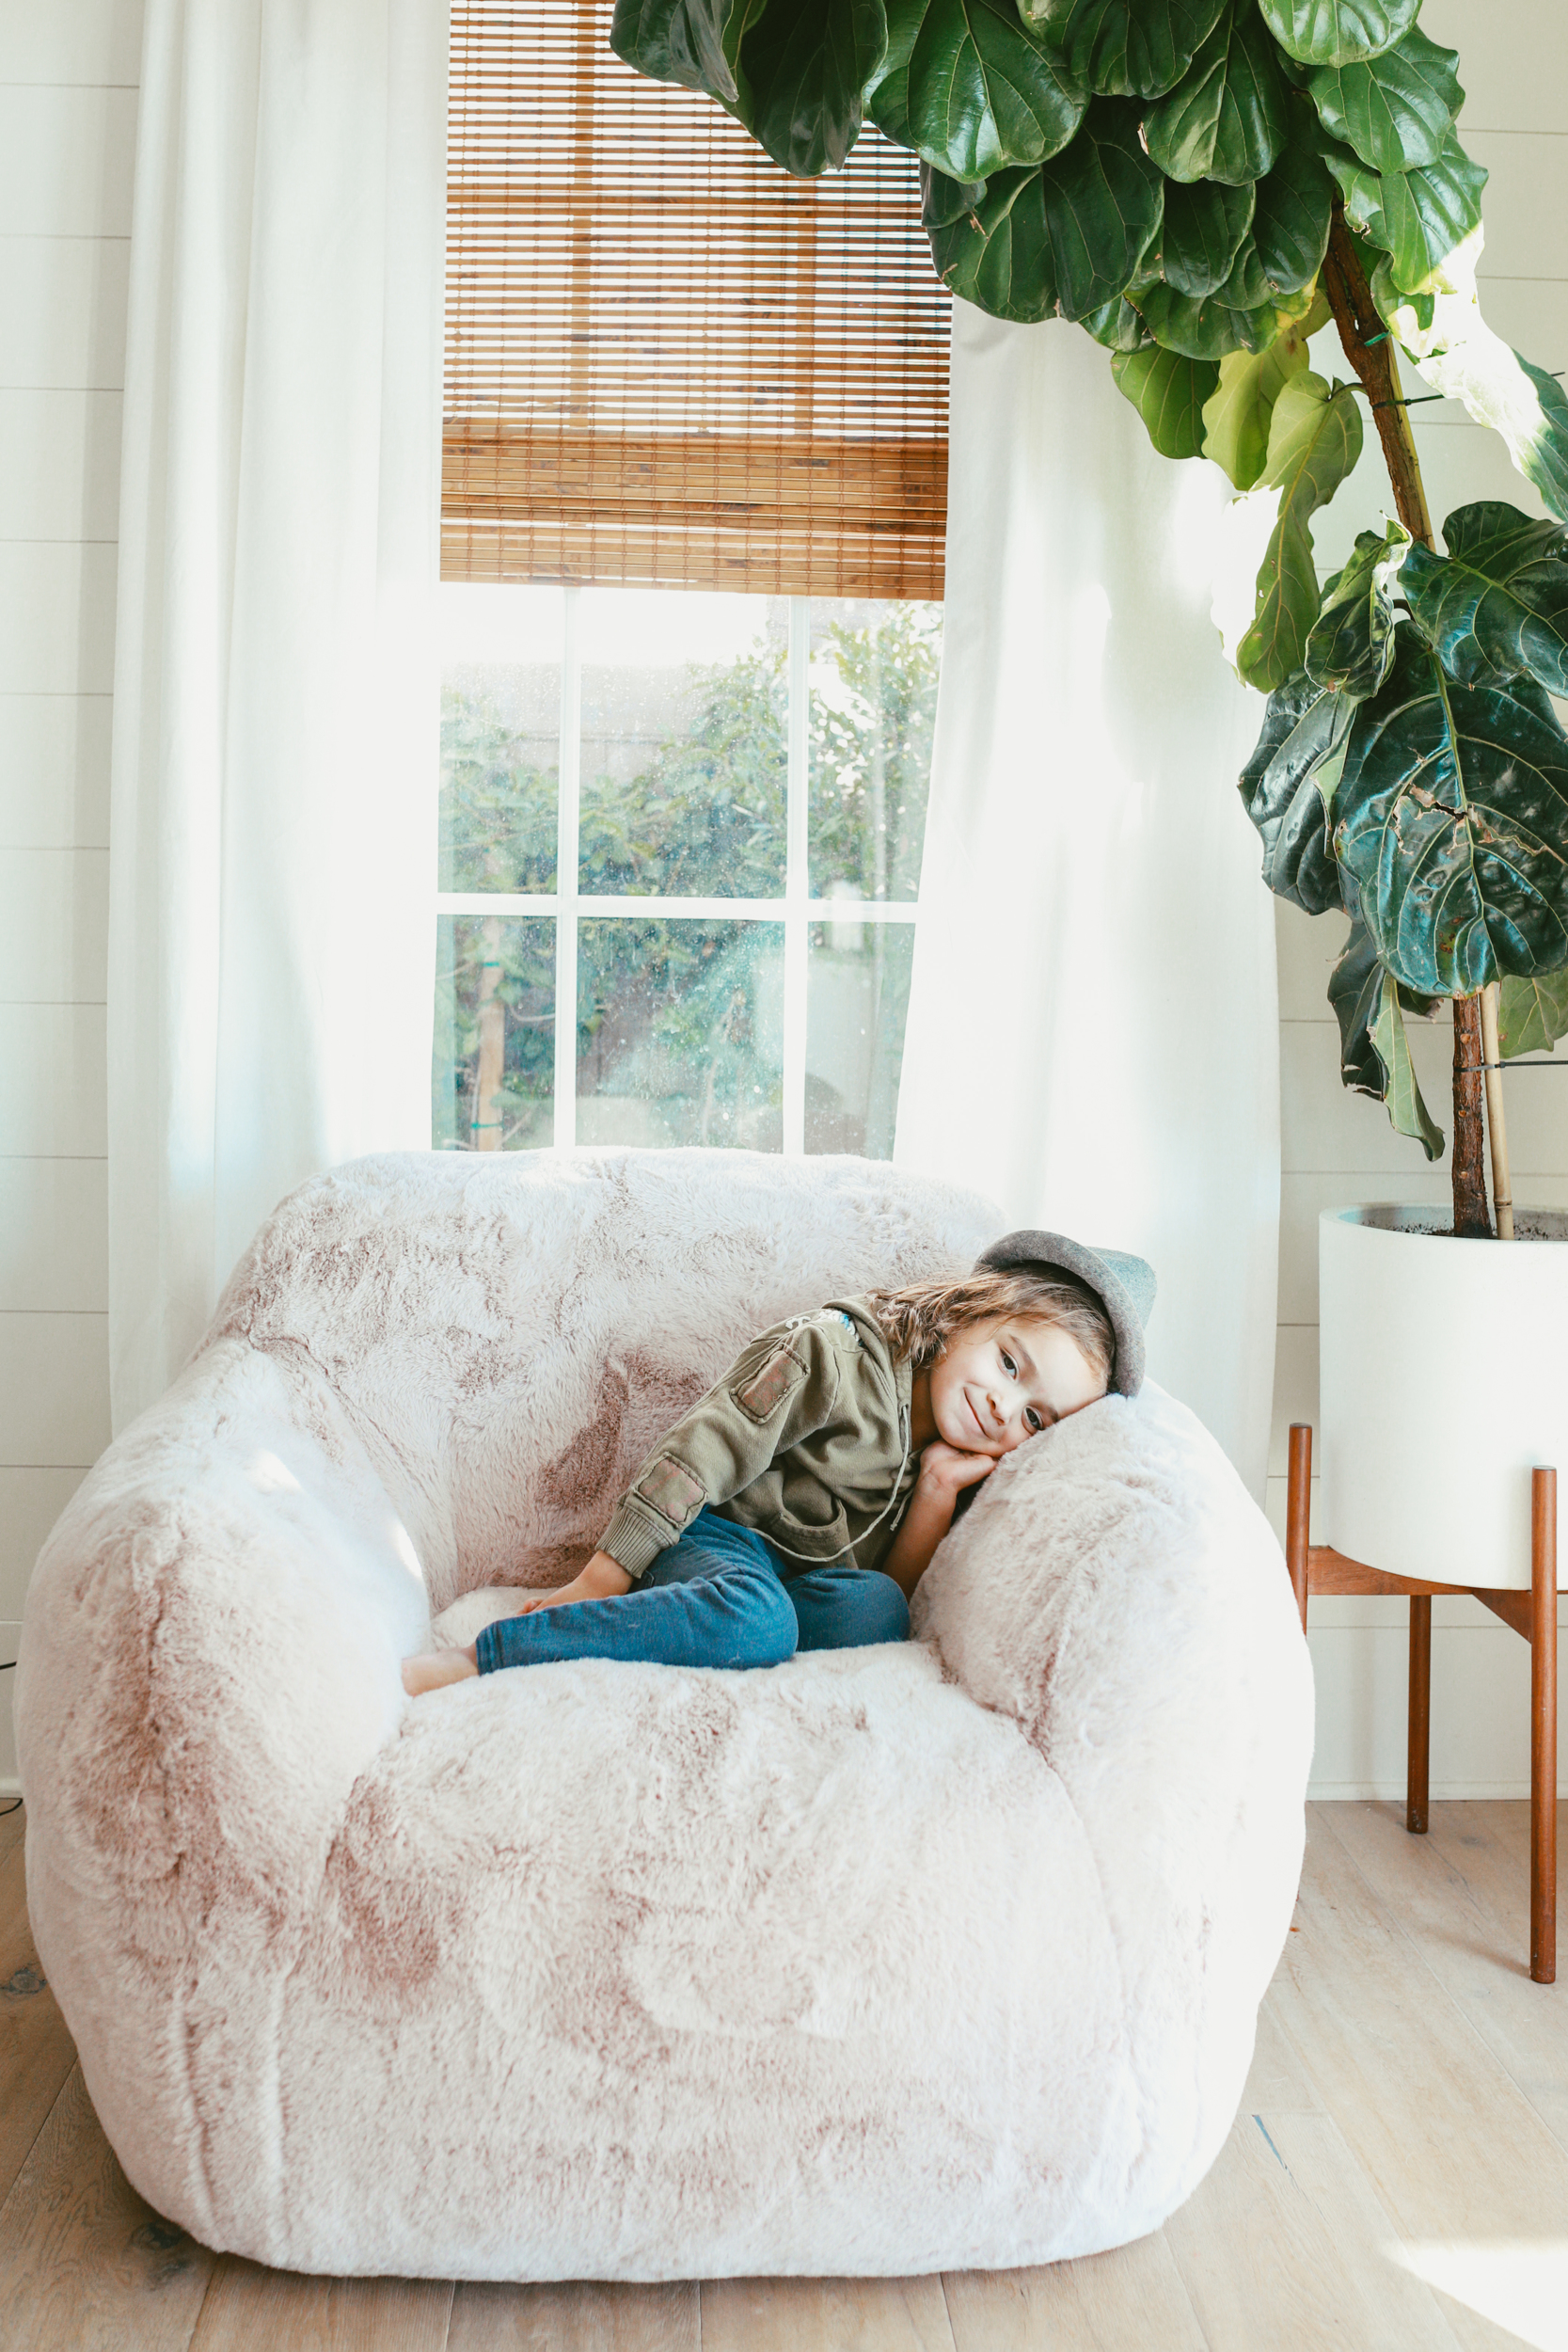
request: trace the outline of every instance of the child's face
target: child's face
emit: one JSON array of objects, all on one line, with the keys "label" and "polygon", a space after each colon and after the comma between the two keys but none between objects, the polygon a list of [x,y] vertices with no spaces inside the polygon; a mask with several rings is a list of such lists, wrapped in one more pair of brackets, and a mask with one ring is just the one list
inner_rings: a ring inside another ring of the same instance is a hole
[{"label": "child's face", "polygon": [[1074,1340],[1057,1325],[1035,1316],[1005,1316],[971,1326],[958,1333],[929,1369],[929,1405],[939,1438],[961,1451],[1001,1457],[1034,1435],[1104,1395],[1105,1378],[1092,1369]]}]

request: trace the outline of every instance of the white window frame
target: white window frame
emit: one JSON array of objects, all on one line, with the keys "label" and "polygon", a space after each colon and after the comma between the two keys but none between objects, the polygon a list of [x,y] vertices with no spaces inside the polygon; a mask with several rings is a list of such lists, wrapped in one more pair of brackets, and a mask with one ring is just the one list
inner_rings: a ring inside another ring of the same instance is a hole
[{"label": "white window frame", "polygon": [[[851,909],[842,900],[810,896],[808,865],[810,597],[788,598],[786,834],[785,882],[781,897],[739,898],[663,893],[608,897],[578,888],[581,691],[578,587],[563,589],[556,892],[437,892],[436,914],[520,918],[553,917],[555,928],[554,1148],[572,1149],[577,1144],[578,924],[581,915],[764,921],[783,925],[784,948],[783,1027],[783,1150],[784,1157],[805,1156],[809,926],[847,918]],[[909,900],[854,899],[853,922],[916,925],[919,898]]]}]

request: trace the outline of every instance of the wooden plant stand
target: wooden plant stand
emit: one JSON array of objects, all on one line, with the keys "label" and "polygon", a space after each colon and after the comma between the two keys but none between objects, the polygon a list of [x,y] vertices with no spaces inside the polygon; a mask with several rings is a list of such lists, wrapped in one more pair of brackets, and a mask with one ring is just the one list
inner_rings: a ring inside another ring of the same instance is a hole
[{"label": "wooden plant stand", "polygon": [[1290,1429],[1286,1553],[1305,1633],[1309,1595],[1409,1596],[1410,1616],[1406,1827],[1414,1835],[1428,1831],[1432,1596],[1468,1592],[1529,1643],[1531,1655],[1530,1978],[1539,1984],[1556,1981],[1557,1735],[1557,1470],[1537,1467],[1532,1473],[1532,1580],[1530,1589],[1495,1588],[1416,1581],[1378,1570],[1309,1540],[1312,1430],[1298,1422]]}]

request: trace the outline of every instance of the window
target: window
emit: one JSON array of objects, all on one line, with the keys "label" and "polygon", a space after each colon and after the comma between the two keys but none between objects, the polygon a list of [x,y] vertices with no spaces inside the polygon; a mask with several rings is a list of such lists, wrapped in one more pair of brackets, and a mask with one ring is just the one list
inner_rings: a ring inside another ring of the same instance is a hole
[{"label": "window", "polygon": [[434,1136],[445,1148],[511,1149],[581,1141],[890,1153],[913,940],[938,658],[945,501],[948,298],[929,267],[913,160],[867,129],[843,173],[793,182],[707,99],[637,77],[610,52],[610,0],[453,0],[442,534],[444,684]]},{"label": "window", "polygon": [[550,1143],[692,1144],[890,1155],[913,941],[940,642],[940,607],[921,603],[535,585],[444,587],[443,734],[434,1140],[446,1148],[513,1149]]}]

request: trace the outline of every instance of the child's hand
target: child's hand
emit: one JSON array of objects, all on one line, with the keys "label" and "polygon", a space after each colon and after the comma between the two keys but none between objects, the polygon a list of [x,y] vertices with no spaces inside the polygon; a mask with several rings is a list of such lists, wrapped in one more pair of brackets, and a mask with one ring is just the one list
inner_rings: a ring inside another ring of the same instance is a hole
[{"label": "child's hand", "polygon": [[918,1486],[930,1495],[951,1502],[958,1492],[986,1478],[996,1466],[997,1457],[985,1454],[966,1452],[939,1439],[927,1446],[921,1455]]},{"label": "child's hand", "polygon": [[996,1456],[965,1451],[937,1439],[922,1450],[916,1486],[894,1543],[881,1567],[910,1597],[951,1524],[960,1492],[984,1480],[996,1466]]}]

